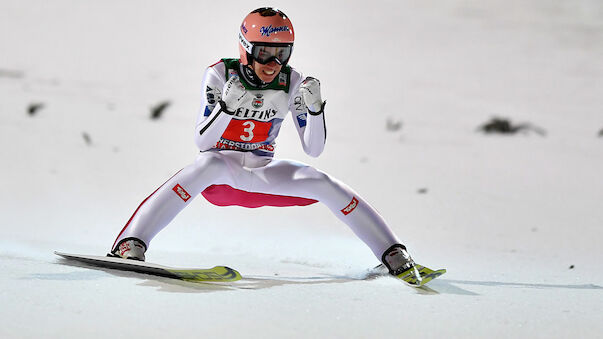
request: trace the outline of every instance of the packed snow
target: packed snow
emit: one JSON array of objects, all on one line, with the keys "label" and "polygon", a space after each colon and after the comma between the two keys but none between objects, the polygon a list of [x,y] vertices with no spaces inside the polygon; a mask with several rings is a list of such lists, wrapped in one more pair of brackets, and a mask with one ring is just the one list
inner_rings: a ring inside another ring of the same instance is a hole
[{"label": "packed snow", "polygon": [[[127,338],[148,337],[303,338],[597,338],[603,334],[603,229],[603,5],[599,0],[553,1],[312,1],[252,3],[248,2],[150,1],[0,0],[0,130],[2,169],[0,199],[0,338]],[[328,138],[326,151],[317,159],[305,156],[290,120],[285,122],[278,141],[277,156],[306,162],[348,183],[379,210],[421,265],[449,270],[425,289],[414,289],[389,276],[370,278],[367,272],[379,262],[365,245],[324,206],[250,209],[212,206],[200,196],[152,241],[147,261],[180,267],[227,265],[240,271],[245,279],[234,283],[190,283],[122,271],[94,269],[59,259],[52,251],[104,255],[138,204],[177,170],[192,162],[197,152],[192,137],[200,98],[203,70],[222,57],[237,57],[237,29],[246,13],[263,5],[279,6],[292,19],[297,35],[291,66],[321,80],[326,106]],[[478,129],[494,117],[538,127],[513,134],[485,134]],[[151,119],[151,110],[167,102],[160,119]]]}]

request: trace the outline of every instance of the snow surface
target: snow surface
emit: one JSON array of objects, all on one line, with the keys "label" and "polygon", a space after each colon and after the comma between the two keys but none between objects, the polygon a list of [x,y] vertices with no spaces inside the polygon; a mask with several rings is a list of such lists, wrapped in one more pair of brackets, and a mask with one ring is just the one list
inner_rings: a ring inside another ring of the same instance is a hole
[{"label": "snow surface", "polygon": [[[347,182],[378,208],[420,263],[433,268],[448,268],[448,273],[425,290],[412,289],[389,277],[366,279],[367,270],[378,263],[367,248],[324,207],[243,209],[214,207],[200,197],[154,240],[147,261],[182,267],[224,264],[238,269],[247,279],[231,284],[195,284],[112,270],[94,270],[60,261],[53,250],[103,255],[138,204],[169,176],[194,159],[196,152],[192,137],[204,68],[219,58],[237,56],[236,31],[244,14],[262,4],[236,0],[223,2],[116,0],[0,0],[0,132],[2,168],[0,199],[0,338],[54,337],[125,338],[152,337],[295,338],[600,338],[603,334],[603,274],[601,241],[603,221],[603,124],[603,4],[598,0],[554,1],[327,1],[266,2],[281,7],[294,21],[297,41],[291,65],[321,80],[327,105],[328,142],[326,152],[317,160],[304,155],[289,120],[282,129],[277,155],[307,162]],[[548,131],[545,137],[532,133],[509,136],[483,135],[475,129],[495,115],[534,124]],[[168,99],[171,103],[161,120],[149,120],[150,108]],[[27,107],[38,102],[44,105],[33,116],[27,115]],[[388,122],[403,124],[399,130],[386,129]]]}]

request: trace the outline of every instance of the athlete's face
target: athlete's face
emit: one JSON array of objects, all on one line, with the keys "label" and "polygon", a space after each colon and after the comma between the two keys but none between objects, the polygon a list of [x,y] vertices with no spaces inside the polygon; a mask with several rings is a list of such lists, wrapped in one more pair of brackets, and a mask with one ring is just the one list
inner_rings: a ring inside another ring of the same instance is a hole
[{"label": "athlete's face", "polygon": [[276,61],[272,61],[266,64],[261,64],[256,61],[253,61],[252,68],[255,72],[258,77],[264,82],[268,83],[272,82],[279,73],[283,65],[279,65]]}]

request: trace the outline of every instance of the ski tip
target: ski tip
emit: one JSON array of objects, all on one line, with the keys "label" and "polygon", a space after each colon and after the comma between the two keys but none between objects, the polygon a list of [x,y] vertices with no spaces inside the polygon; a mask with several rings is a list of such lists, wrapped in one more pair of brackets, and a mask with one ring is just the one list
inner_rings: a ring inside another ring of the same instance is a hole
[{"label": "ski tip", "polygon": [[432,280],[439,277],[445,273],[446,273],[446,269],[433,270],[424,266],[416,264],[415,266],[415,270],[410,269],[396,276],[400,279],[404,281],[409,285],[413,287],[419,287],[423,286]]},{"label": "ski tip", "polygon": [[239,272],[231,268],[224,266],[215,266],[210,269],[169,269],[169,271],[179,277],[180,279],[192,282],[230,282],[237,281],[243,279]]},{"label": "ski tip", "polygon": [[224,278],[227,281],[237,281],[242,279],[242,277],[240,273],[236,270],[226,266],[216,266],[215,265],[214,270],[218,271]]}]

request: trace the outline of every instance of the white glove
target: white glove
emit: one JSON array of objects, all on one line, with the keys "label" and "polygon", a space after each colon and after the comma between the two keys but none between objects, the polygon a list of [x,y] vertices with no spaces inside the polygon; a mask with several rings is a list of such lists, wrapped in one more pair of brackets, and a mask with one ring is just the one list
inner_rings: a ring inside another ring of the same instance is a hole
[{"label": "white glove", "polygon": [[300,91],[303,97],[304,102],[310,111],[310,113],[322,112],[323,102],[321,98],[320,87],[320,83],[318,79],[311,77],[307,77],[300,86]]},{"label": "white glove", "polygon": [[223,88],[223,94],[222,99],[226,105],[226,108],[231,112],[235,110],[239,107],[239,103],[242,102],[245,97],[248,93],[246,89],[240,80],[238,76],[234,76],[228,80],[225,84]]}]

